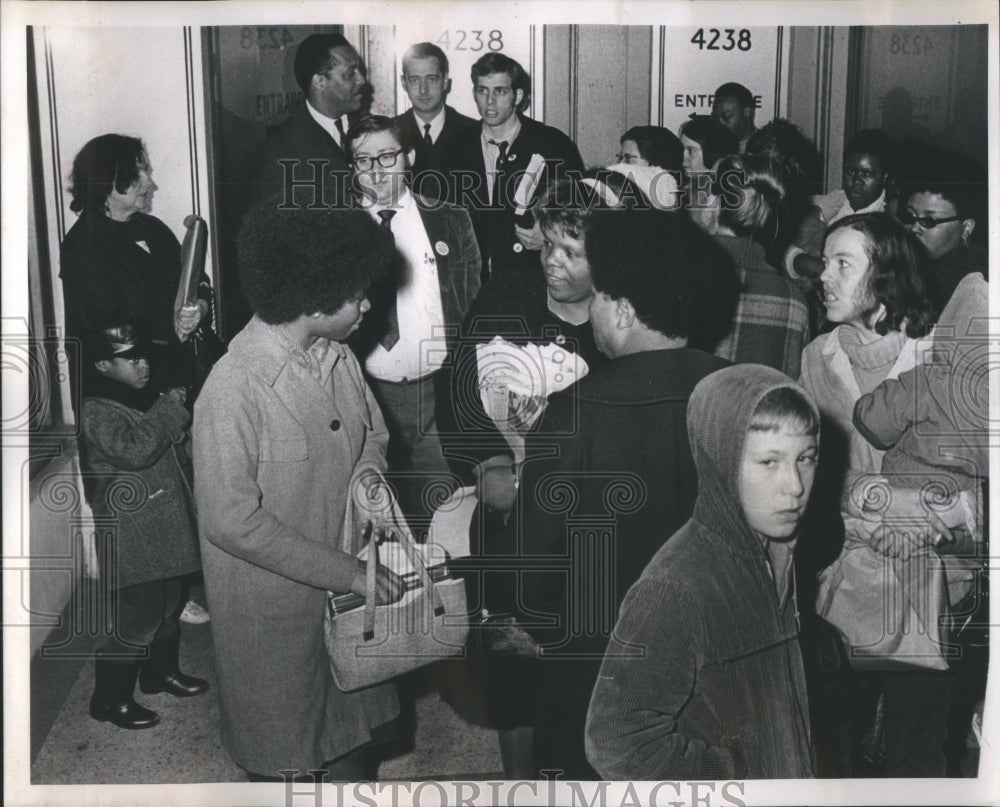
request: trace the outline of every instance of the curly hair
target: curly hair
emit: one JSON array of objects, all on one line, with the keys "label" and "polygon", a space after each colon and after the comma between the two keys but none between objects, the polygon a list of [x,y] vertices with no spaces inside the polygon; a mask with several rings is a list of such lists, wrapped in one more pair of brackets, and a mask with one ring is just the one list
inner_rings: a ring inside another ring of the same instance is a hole
[{"label": "curly hair", "polygon": [[630,302],[642,324],[668,337],[690,337],[696,325],[711,317],[716,291],[732,269],[729,258],[710,236],[684,215],[656,210],[611,210],[594,210],[586,234],[585,245],[595,290],[617,300],[624,298]]},{"label": "curly hair", "polygon": [[642,193],[628,178],[606,169],[592,169],[582,173],[574,171],[566,178],[558,180],[546,188],[535,210],[536,217],[540,227],[550,229],[557,227],[563,229],[571,238],[583,239],[594,210],[615,207],[634,207],[640,205],[649,206]]},{"label": "curly hair", "polygon": [[767,244],[776,240],[780,226],[788,217],[784,210],[786,190],[779,174],[770,161],[761,157],[735,155],[725,158],[719,163],[716,173],[716,182],[721,200],[718,222],[740,236],[756,236],[761,243]]},{"label": "curly hair", "polygon": [[683,144],[675,134],[665,127],[648,125],[631,127],[620,138],[621,145],[628,140],[634,141],[641,156],[652,166],[679,171],[682,167],[684,152]]},{"label": "curly hair", "polygon": [[717,161],[725,156],[739,153],[739,142],[731,131],[725,126],[709,116],[696,115],[682,125],[679,130],[681,137],[686,137],[698,143],[702,150],[704,166],[710,171]]},{"label": "curly hair", "polygon": [[117,134],[104,134],[88,141],[73,160],[70,191],[72,198],[70,209],[74,212],[103,212],[105,203],[113,189],[123,194],[138,178],[140,167],[148,167],[148,159],[143,141],[139,138]]},{"label": "curly hair", "polygon": [[247,215],[238,237],[238,258],[242,290],[251,307],[263,321],[273,324],[290,322],[302,315],[316,313],[331,314],[388,274],[394,253],[394,243],[391,233],[381,227],[365,211],[350,209],[281,208],[276,197],[256,205]]},{"label": "curly hair", "polygon": [[924,336],[930,331],[935,319],[932,303],[928,296],[923,255],[919,244],[911,233],[890,214],[880,212],[849,216],[835,222],[827,231],[826,238],[841,229],[853,229],[865,237],[865,251],[870,263],[867,281],[868,292],[876,302],[885,306],[886,314],[874,327],[877,333],[884,335],[890,331],[904,330],[911,339]]},{"label": "curly hair", "polygon": [[512,91],[522,90],[523,94],[521,101],[516,108],[518,113],[522,112],[527,108],[531,93],[531,84],[528,74],[518,62],[502,53],[496,52],[491,52],[484,55],[474,63],[471,69],[471,80],[474,87],[480,77],[501,73],[509,75]]}]

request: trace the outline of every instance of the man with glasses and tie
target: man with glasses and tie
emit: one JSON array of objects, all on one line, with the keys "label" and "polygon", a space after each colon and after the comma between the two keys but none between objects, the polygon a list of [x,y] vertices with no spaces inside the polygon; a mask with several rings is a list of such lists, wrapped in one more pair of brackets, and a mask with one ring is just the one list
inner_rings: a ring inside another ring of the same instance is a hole
[{"label": "man with glasses and tie", "polygon": [[481,126],[471,128],[458,135],[445,155],[444,166],[451,184],[450,199],[470,211],[483,258],[484,280],[492,275],[518,271],[537,273],[542,239],[533,222],[518,215],[528,205],[515,203],[515,193],[535,154],[545,162],[538,184],[539,189],[563,177],[571,170],[583,171],[583,164],[576,146],[563,132],[522,115],[530,96],[530,79],[520,64],[502,53],[492,52],[480,58],[471,69],[474,98],[481,117]]},{"label": "man with glasses and tie", "polygon": [[390,433],[388,456],[390,481],[395,481],[401,506],[408,516],[427,517],[434,508],[429,489],[439,494],[453,483],[443,455],[434,415],[438,394],[447,394],[444,374],[440,372],[465,316],[480,287],[481,259],[468,212],[447,202],[425,198],[407,188],[407,173],[414,152],[398,121],[382,116],[368,116],[358,121],[345,135],[353,173],[353,204],[366,210],[395,237],[396,257],[392,273],[383,284],[368,295],[373,306],[351,344],[364,367],[367,380],[380,406]]},{"label": "man with glasses and tie", "polygon": [[441,174],[443,156],[449,144],[458,133],[475,125],[476,121],[458,112],[445,102],[451,89],[448,58],[439,47],[427,41],[409,46],[402,58],[401,84],[413,107],[395,118],[403,133],[413,145],[415,156],[412,166],[412,188],[423,194],[443,199],[447,192],[445,180]]},{"label": "man with glasses and tie", "polygon": [[294,76],[306,98],[294,107],[288,119],[267,131],[265,142],[256,160],[255,186],[251,195],[258,200],[279,193],[299,204],[320,204],[331,206],[343,201],[351,177],[344,142],[345,133],[349,127],[349,116],[360,111],[364,103],[367,83],[363,66],[355,48],[339,33],[310,34],[299,46],[294,59]]}]

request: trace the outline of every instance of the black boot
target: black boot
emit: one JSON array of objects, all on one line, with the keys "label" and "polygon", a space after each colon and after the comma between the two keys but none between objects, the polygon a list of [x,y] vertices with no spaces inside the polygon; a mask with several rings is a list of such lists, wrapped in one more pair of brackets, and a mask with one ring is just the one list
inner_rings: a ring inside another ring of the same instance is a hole
[{"label": "black boot", "polygon": [[100,721],[109,721],[120,728],[129,729],[141,729],[153,727],[160,722],[159,716],[154,712],[145,708],[134,701],[133,694],[140,663],[130,659],[111,660],[98,658],[95,662],[95,687],[89,708],[90,717]]},{"label": "black boot", "polygon": [[179,631],[168,637],[155,639],[150,646],[150,655],[148,660],[142,664],[139,680],[141,691],[147,694],[165,692],[178,697],[189,697],[202,694],[209,689],[208,681],[183,674],[179,669],[179,658],[180,636]]}]

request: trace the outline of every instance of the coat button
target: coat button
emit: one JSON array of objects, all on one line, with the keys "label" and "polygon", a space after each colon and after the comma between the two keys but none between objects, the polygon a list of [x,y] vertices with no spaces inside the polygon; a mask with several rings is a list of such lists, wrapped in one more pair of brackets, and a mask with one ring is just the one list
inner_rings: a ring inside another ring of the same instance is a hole
[{"label": "coat button", "polygon": [[341,426],[341,422],[337,419],[333,419],[330,424],[330,429],[333,431],[338,431]]}]

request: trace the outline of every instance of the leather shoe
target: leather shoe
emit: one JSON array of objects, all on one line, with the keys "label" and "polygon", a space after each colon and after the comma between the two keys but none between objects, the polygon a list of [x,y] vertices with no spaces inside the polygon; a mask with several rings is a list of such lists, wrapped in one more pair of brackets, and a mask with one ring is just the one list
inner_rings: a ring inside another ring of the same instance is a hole
[{"label": "leather shoe", "polygon": [[175,672],[153,680],[148,676],[140,674],[139,682],[141,691],[146,694],[154,694],[164,692],[179,697],[190,697],[202,694],[208,690],[209,686],[208,681],[179,672]]}]

